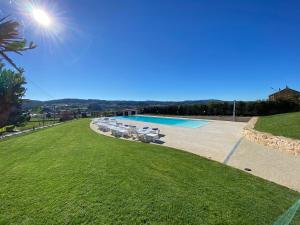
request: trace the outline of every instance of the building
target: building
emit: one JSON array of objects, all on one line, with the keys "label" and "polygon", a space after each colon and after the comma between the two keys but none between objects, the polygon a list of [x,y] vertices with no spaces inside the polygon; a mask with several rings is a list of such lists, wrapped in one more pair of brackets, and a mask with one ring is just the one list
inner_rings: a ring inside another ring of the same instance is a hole
[{"label": "building", "polygon": [[286,87],[286,88],[274,93],[269,96],[269,100],[271,101],[286,100],[290,100],[295,101],[300,103],[300,92],[292,89],[287,86]]},{"label": "building", "polygon": [[68,110],[61,110],[59,113],[60,122],[61,121],[65,121],[74,119],[74,113],[72,111]]},{"label": "building", "polygon": [[129,116],[138,114],[138,110],[136,109],[126,109],[122,110],[122,115],[125,116]]}]

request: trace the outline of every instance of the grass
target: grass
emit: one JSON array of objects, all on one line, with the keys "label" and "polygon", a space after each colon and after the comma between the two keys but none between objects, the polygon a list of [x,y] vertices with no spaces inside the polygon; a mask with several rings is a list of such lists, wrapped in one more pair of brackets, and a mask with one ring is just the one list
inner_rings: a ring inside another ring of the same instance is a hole
[{"label": "grass", "polygon": [[290,113],[274,115],[270,116],[260,117],[257,122],[255,126],[255,130],[256,129],[263,132],[267,132],[277,136],[283,136],[296,139],[300,139],[300,112],[296,112],[294,113]]},{"label": "grass", "polygon": [[[180,224],[235,224],[239,225],[270,224],[300,197],[298,193],[283,187],[221,164],[181,151],[160,146],[120,140],[99,135],[89,129],[89,120],[78,120],[26,135],[6,140],[0,142],[0,224]],[[299,215],[294,223],[300,224]]]}]

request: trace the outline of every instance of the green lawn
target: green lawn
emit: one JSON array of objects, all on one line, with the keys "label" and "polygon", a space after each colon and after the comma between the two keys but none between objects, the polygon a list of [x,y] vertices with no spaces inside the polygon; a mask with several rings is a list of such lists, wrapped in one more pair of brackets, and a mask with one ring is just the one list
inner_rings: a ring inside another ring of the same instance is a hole
[{"label": "green lawn", "polygon": [[300,139],[300,112],[294,112],[296,113],[291,113],[281,114],[270,116],[260,117],[255,126],[255,129],[259,130],[259,131],[271,133],[271,134],[279,136],[283,136],[292,138],[296,139]]},{"label": "green lawn", "polygon": [[[142,224],[219,224],[256,225],[270,224],[300,197],[298,193],[246,173],[186,152],[160,146],[133,142],[102,136],[90,130],[89,125],[89,120],[77,120],[54,127],[0,142],[0,224]],[[300,224],[300,216],[297,216],[293,224]]]}]

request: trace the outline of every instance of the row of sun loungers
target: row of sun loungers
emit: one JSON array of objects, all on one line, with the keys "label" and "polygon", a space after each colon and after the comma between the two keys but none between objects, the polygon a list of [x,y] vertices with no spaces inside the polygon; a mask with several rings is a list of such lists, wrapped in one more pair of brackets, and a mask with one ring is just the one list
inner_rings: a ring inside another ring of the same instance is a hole
[{"label": "row of sun loungers", "polygon": [[157,128],[153,128],[147,127],[139,128],[135,126],[123,124],[112,118],[108,118],[107,117],[103,118],[99,118],[92,120],[93,124],[98,125],[99,129],[104,132],[111,132],[112,135],[116,137],[131,138],[137,139],[143,142],[157,142],[160,138],[160,130]]}]

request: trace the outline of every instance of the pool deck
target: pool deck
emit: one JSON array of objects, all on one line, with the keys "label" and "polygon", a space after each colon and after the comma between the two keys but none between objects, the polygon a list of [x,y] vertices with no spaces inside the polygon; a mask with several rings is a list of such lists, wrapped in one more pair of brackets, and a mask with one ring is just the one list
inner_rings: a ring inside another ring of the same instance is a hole
[{"label": "pool deck", "polygon": [[[269,149],[267,147],[253,143],[243,138],[243,129],[247,123],[243,122],[235,122],[211,120],[205,125],[198,128],[189,128],[173,126],[127,120],[121,120],[122,124],[135,125],[139,127],[146,127],[159,128],[161,132],[164,136],[161,139],[162,143],[160,145],[168,146],[196,154],[228,165],[243,170],[250,167],[251,171],[249,173],[288,187],[300,192],[300,181],[299,177],[300,171],[300,158],[287,153]],[[97,126],[91,123],[91,128],[95,131],[102,134],[111,136],[109,131],[105,133],[100,131]]]}]

